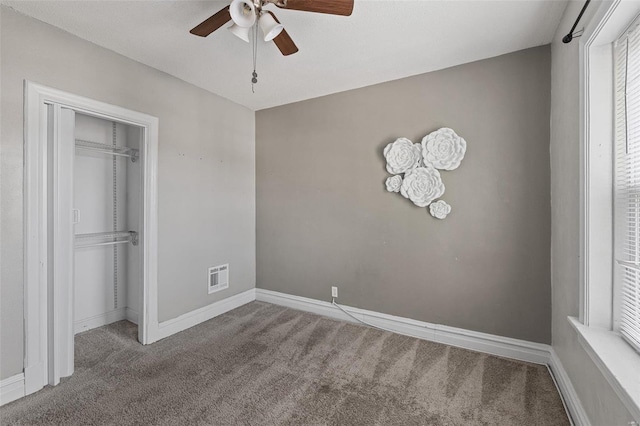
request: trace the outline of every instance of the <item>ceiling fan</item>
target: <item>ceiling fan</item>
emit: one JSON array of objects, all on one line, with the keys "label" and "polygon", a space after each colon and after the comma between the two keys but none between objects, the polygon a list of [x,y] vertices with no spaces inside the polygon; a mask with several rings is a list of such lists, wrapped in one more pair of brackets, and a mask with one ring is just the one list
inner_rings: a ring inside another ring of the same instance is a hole
[{"label": "ceiling fan", "polygon": [[245,41],[249,43],[249,31],[257,22],[263,33],[265,41],[273,41],[284,56],[299,52],[297,47],[280,22],[271,11],[263,10],[264,6],[271,4],[283,9],[348,16],[353,12],[354,0],[233,0],[231,4],[222,9],[192,29],[190,33],[198,36],[205,37],[217,30],[228,22],[233,20],[233,24],[228,28],[232,33]]}]

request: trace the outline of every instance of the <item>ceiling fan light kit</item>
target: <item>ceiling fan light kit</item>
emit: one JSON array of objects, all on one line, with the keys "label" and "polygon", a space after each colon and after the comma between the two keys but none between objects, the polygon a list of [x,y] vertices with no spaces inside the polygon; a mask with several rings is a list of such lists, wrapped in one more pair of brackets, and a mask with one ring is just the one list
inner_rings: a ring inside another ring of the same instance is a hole
[{"label": "ceiling fan light kit", "polygon": [[264,35],[264,41],[267,42],[272,40],[276,37],[282,32],[284,28],[282,24],[278,23],[271,14],[267,13],[263,13],[260,17],[258,22],[262,31]]},{"label": "ceiling fan light kit", "polygon": [[256,18],[256,7],[252,1],[246,0],[233,0],[230,6],[230,12],[231,18],[235,24],[241,27],[249,28],[255,24]]},{"label": "ceiling fan light kit", "polygon": [[229,31],[236,36],[242,40],[248,43],[250,42],[249,35],[249,34],[251,27],[242,27],[234,23],[233,25],[228,28]]}]

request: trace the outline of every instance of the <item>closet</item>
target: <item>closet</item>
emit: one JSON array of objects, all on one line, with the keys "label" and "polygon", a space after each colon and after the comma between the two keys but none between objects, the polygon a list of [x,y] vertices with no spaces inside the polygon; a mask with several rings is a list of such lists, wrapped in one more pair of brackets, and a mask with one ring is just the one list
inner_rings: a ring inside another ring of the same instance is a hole
[{"label": "closet", "polygon": [[141,128],[86,115],[76,112],[74,129],[75,153],[73,164],[73,198],[74,258],[74,297],[73,310],[74,334],[125,319],[136,324],[140,310],[142,273],[141,269],[142,223],[141,207],[142,199],[142,169],[140,153],[142,137]]}]

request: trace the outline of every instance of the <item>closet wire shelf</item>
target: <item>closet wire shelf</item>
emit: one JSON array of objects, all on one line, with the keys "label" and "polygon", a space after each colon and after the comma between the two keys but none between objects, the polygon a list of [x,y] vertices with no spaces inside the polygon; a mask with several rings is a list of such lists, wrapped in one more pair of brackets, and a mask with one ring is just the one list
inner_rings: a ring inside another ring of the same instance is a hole
[{"label": "closet wire shelf", "polygon": [[137,149],[126,147],[111,145],[90,141],[80,139],[76,139],[75,142],[76,148],[85,150],[99,152],[112,155],[126,157],[131,158],[131,162],[136,162],[140,153]]},{"label": "closet wire shelf", "polygon": [[132,245],[137,246],[138,244],[138,233],[134,231],[120,231],[116,232],[87,233],[83,234],[75,234],[75,248],[82,248],[102,246],[131,243]]}]

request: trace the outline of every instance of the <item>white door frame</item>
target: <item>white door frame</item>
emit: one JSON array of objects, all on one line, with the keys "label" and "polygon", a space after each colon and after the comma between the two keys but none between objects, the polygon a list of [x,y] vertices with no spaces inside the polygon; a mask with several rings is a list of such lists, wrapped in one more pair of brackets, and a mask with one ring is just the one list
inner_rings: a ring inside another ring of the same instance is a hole
[{"label": "white door frame", "polygon": [[[156,117],[68,93],[25,80],[24,127],[24,348],[25,394],[33,393],[49,383],[49,365],[61,365],[54,360],[68,356],[68,347],[73,341],[73,324],[68,324],[70,329],[52,333],[54,351],[49,351],[49,320],[50,316],[48,286],[51,279],[48,268],[53,259],[48,259],[48,208],[47,204],[48,180],[48,130],[48,105],[54,105],[54,111],[63,107],[85,114],[144,128],[140,153],[143,164],[143,218],[141,309],[139,317],[139,337],[143,344],[154,343],[158,335],[157,244],[158,215],[157,198],[158,122]],[[54,304],[57,298],[52,298]]]}]

